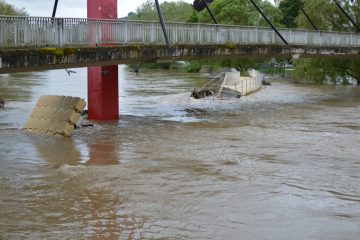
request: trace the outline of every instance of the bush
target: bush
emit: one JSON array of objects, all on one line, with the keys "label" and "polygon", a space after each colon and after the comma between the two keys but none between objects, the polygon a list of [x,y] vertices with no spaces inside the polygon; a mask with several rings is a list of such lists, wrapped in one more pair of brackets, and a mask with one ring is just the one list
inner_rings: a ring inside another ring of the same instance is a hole
[{"label": "bush", "polygon": [[189,61],[191,62],[187,62],[185,68],[186,72],[196,73],[200,71],[202,64],[200,62],[196,61]]}]

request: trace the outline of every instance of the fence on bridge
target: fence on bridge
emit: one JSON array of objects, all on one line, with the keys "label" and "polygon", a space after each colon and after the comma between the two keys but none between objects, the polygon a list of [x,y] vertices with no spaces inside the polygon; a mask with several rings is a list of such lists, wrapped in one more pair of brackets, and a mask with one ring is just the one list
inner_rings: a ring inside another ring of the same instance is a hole
[{"label": "fence on bridge", "polygon": [[[66,18],[26,17],[0,16],[0,47],[19,47],[30,46],[35,47],[54,46],[59,47],[84,45],[145,44],[165,44],[161,27],[158,22],[114,20],[105,20]],[[283,45],[282,41],[270,28],[258,27],[249,27],[225,25],[194,24],[188,23],[172,23],[168,22],[166,25],[171,44],[237,44],[248,45],[252,44],[257,45]],[[341,47],[360,47],[360,35],[355,33],[329,32],[325,32],[305,30],[281,29],[279,30],[286,40],[292,45],[304,45],[326,47],[330,46]]]}]

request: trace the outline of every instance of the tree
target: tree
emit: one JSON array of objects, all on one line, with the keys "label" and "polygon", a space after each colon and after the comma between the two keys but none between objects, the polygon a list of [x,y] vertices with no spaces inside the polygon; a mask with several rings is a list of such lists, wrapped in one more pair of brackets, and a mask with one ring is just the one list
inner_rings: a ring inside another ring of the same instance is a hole
[{"label": "tree", "polygon": [[[185,22],[193,18],[193,10],[191,5],[183,1],[173,2],[169,2],[165,1],[160,5],[164,19],[165,21],[180,22]],[[129,16],[129,19],[134,20],[139,20],[158,21],[159,19],[154,1],[148,0],[136,9],[136,15]]]},{"label": "tree", "polygon": [[[355,78],[360,86],[360,60],[356,59],[308,59],[304,60],[303,59],[295,61],[295,73],[298,78],[304,78],[305,80],[317,82],[322,82],[328,78],[334,82],[339,77],[345,80],[349,77]],[[333,0],[306,0],[304,6],[304,7],[312,20],[313,20],[319,29],[329,31],[343,31],[354,32],[355,29],[348,20],[333,2]],[[360,23],[360,1],[356,0],[352,3],[345,0],[339,0],[340,4],[344,7],[345,11],[351,15],[353,19]],[[303,15],[301,13],[297,19],[298,26],[301,28],[306,28],[311,29],[311,26]]]},{"label": "tree", "polygon": [[[256,9],[253,5],[249,0],[216,0],[209,6],[212,12],[217,20],[220,24],[241,25],[246,26],[264,26],[268,27],[268,23],[266,21]],[[260,63],[266,60],[242,59],[227,59],[225,60],[212,61],[210,64],[214,65],[230,67],[239,67],[244,73],[246,69],[258,66]],[[272,5],[267,1],[263,0],[256,0],[257,3],[267,16],[272,22],[276,26],[283,26],[280,22],[281,18],[281,11],[277,8]],[[206,23],[212,23],[212,20],[206,9],[199,14],[199,22]]]},{"label": "tree", "polygon": [[[218,0],[213,2],[210,6],[212,12],[219,23],[222,24],[240,25],[247,26],[268,26],[267,22],[261,16],[254,7],[250,1],[246,0]],[[277,26],[281,26],[280,22],[281,16],[281,11],[272,5],[268,2],[263,0],[257,0],[257,2],[262,9],[271,21]],[[208,13],[205,10],[200,13],[199,21],[205,23],[213,23]]]},{"label": "tree", "polygon": [[197,10],[193,10],[192,14],[186,22],[191,23],[195,23],[199,22],[199,17],[196,11]]},{"label": "tree", "polygon": [[280,3],[279,8],[281,10],[282,14],[282,18],[280,22],[285,26],[288,28],[296,28],[297,26],[296,17],[299,15],[300,11],[301,8],[303,4],[301,0],[285,0]]},{"label": "tree", "polygon": [[[333,0],[308,0],[304,2],[304,8],[312,20],[319,29],[320,30],[329,31],[342,30],[341,24],[342,26],[345,20],[344,17],[339,10],[333,2]],[[303,14],[299,14],[297,21],[299,27],[308,29],[312,29],[311,25]]]},{"label": "tree", "polygon": [[137,8],[136,11],[135,15],[133,15],[129,16],[129,19],[134,20],[147,20],[151,21],[158,20],[158,16],[157,16],[155,4],[153,1],[147,0],[147,1]]},{"label": "tree", "polygon": [[23,9],[16,8],[16,7],[12,5],[7,3],[3,0],[0,0],[0,14],[3,15],[18,15],[16,16],[23,15],[27,15],[26,11]]},{"label": "tree", "polygon": [[[217,20],[221,24],[244,25],[252,25],[250,22],[251,16],[253,12],[250,7],[249,1],[239,0],[241,1],[231,0],[216,0],[209,6],[213,14]],[[212,20],[207,11],[203,9],[203,11],[199,13],[199,21],[203,23],[212,23]]]}]

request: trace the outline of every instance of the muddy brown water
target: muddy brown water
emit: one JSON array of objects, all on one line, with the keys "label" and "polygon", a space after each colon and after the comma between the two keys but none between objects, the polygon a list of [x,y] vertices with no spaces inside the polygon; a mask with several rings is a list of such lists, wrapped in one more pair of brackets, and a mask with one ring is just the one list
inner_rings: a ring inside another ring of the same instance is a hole
[{"label": "muddy brown water", "polygon": [[78,69],[69,77],[64,70],[20,74],[0,75],[0,96],[6,99],[5,108],[0,110],[0,235],[6,239],[267,239],[360,239],[360,88],[352,86],[303,86],[279,81],[248,97],[230,100],[192,100],[188,98],[190,91],[203,83],[203,77],[195,74],[185,74],[174,71],[143,71],[136,75],[120,65],[120,120],[115,122],[95,123],[94,127],[77,129],[70,139],[24,133],[21,129],[40,95],[53,94],[86,97],[86,70]]}]

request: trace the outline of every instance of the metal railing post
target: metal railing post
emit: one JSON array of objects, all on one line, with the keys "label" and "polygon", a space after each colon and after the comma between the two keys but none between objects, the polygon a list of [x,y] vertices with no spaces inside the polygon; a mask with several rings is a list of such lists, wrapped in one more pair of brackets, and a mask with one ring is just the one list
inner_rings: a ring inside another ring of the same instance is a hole
[{"label": "metal railing post", "polygon": [[324,38],[322,34],[319,35],[320,42],[320,46],[324,46]]},{"label": "metal railing post", "polygon": [[173,40],[175,44],[178,43],[178,25],[175,25],[175,35],[174,40]]},{"label": "metal railing post", "polygon": [[155,41],[155,25],[153,22],[151,25],[151,43],[154,43]]},{"label": "metal railing post", "polygon": [[64,30],[63,32],[64,28],[64,19],[57,19],[57,46],[59,47],[63,47],[64,45]]},{"label": "metal railing post", "polygon": [[292,30],[289,30],[289,38],[290,38],[289,42],[292,43]]},{"label": "metal railing post", "polygon": [[197,28],[197,41],[196,41],[199,45],[200,41],[200,26],[198,23]]},{"label": "metal railing post", "polygon": [[100,41],[101,37],[100,39],[101,31],[101,22],[97,21],[96,24],[96,35],[95,44],[100,44]]},{"label": "metal railing post", "polygon": [[255,28],[255,42],[257,45],[258,41],[258,30],[259,29]]},{"label": "metal railing post", "polygon": [[25,19],[24,24],[24,45],[27,45],[28,41],[28,24],[29,26],[28,21],[28,19]]},{"label": "metal railing post", "polygon": [[272,43],[275,44],[276,42],[275,37],[275,33],[276,32],[272,31]]},{"label": "metal railing post", "polygon": [[17,46],[17,24],[15,23],[13,27],[14,41],[14,45]]},{"label": "metal railing post", "polygon": [[125,25],[125,35],[124,33],[125,37],[125,43],[129,42],[128,41],[128,22],[126,22]]},{"label": "metal railing post", "polygon": [[237,43],[240,43],[241,41],[240,29],[241,28],[237,27]]}]

